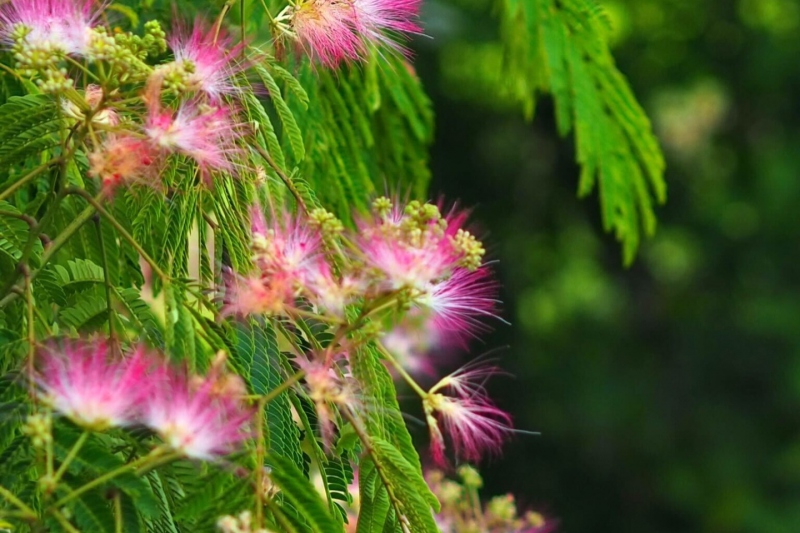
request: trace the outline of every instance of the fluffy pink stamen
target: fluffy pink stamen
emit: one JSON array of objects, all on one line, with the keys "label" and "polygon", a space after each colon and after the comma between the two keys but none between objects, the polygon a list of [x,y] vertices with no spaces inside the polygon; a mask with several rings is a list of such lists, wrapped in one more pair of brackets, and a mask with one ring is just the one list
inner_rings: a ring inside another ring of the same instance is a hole
[{"label": "fluffy pink stamen", "polygon": [[243,42],[232,46],[232,40],[223,32],[217,35],[215,26],[209,26],[204,20],[197,18],[191,30],[183,26],[179,26],[176,32],[170,37],[169,44],[173,51],[176,63],[190,63],[193,68],[193,73],[189,75],[189,84],[191,88],[204,92],[215,102],[218,102],[221,96],[238,92],[238,88],[233,80],[234,76],[244,68],[238,57],[244,48]]},{"label": "fluffy pink stamen", "polygon": [[146,388],[149,363],[141,350],[127,359],[117,360],[111,357],[104,343],[86,344],[71,341],[61,348],[51,347],[40,356],[41,370],[33,376],[38,388],[37,395],[44,401],[79,425],[96,430],[128,425],[136,420],[138,406]]},{"label": "fluffy pink stamen", "polygon": [[204,380],[192,380],[185,374],[164,365],[153,379],[146,403],[143,408],[143,422],[156,432],[168,446],[190,458],[206,460],[212,460],[235,450],[240,443],[248,437],[247,424],[253,413],[242,404],[238,389],[232,392],[221,376],[212,374]]},{"label": "fluffy pink stamen", "polygon": [[181,154],[194,160],[205,176],[210,171],[233,172],[239,151],[235,141],[241,132],[241,125],[234,122],[232,110],[224,106],[218,107],[206,107],[192,101],[183,102],[176,112],[162,108],[158,99],[151,98],[148,103],[148,113],[145,127],[145,131],[152,143],[164,152]]},{"label": "fluffy pink stamen", "polygon": [[357,14],[352,3],[347,0],[309,0],[297,4],[292,10],[291,19],[291,26],[301,46],[310,57],[328,67],[334,67],[343,62],[359,60],[365,53],[364,44],[357,33],[358,21]]},{"label": "fluffy pink stamen", "polygon": [[0,6],[0,38],[8,47],[13,44],[13,32],[20,26],[26,27],[29,31],[24,40],[30,47],[46,49],[53,47],[67,54],[82,55],[86,53],[90,38],[90,31],[95,24],[100,14],[96,0],[12,0]]}]

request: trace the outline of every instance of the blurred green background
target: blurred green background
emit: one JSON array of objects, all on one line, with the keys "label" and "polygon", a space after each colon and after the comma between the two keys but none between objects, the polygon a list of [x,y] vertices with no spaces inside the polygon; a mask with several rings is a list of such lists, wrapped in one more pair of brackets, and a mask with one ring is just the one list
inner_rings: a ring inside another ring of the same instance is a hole
[{"label": "blurred green background", "polygon": [[558,139],[550,100],[542,99],[531,124],[498,98],[491,82],[499,55],[489,0],[457,0],[446,4],[430,0],[424,7],[427,38],[417,39],[415,65],[433,99],[437,115],[432,191],[474,206],[503,284],[504,315],[513,325],[498,324],[493,334],[472,349],[475,356],[501,345],[500,364],[515,377],[495,379],[489,389],[500,405],[513,413],[517,427],[543,432],[540,437],[518,436],[507,447],[503,457],[483,465],[488,494],[514,492],[521,504],[543,509],[561,519],[561,531],[568,533],[632,532],[793,533],[800,530],[800,265],[797,259],[800,186],[800,2],[789,0],[634,0],[601,1],[611,22],[610,38],[618,64],[648,112],[668,157],[669,204],[659,210],[658,235],[644,243],[632,268],[623,268],[618,244],[602,231],[596,198],[576,200],[578,172],[572,139]]}]

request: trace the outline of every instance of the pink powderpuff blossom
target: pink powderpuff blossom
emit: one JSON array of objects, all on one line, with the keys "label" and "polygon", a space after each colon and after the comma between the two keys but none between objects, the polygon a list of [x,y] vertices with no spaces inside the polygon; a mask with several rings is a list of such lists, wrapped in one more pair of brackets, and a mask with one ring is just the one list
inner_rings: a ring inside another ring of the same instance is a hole
[{"label": "pink powderpuff blossom", "polygon": [[432,394],[426,400],[425,406],[431,437],[431,450],[434,460],[441,465],[446,465],[444,436],[440,428],[440,422],[453,447],[455,456],[470,462],[478,462],[484,455],[498,452],[502,444],[513,430],[510,416],[483,398],[464,399],[451,397],[440,394]]},{"label": "pink powderpuff blossom", "polygon": [[364,44],[357,31],[359,18],[351,0],[305,0],[298,3],[288,9],[290,29],[307,55],[327,67],[332,68],[343,62],[360,60],[365,54]]},{"label": "pink powderpuff blossom", "polygon": [[383,44],[398,50],[402,50],[401,46],[388,35],[387,31],[393,33],[420,33],[422,29],[416,21],[418,16],[421,0],[353,0],[353,4],[357,14],[358,30],[365,38],[377,44]]},{"label": "pink powderpuff blossom", "polygon": [[[492,367],[474,367],[460,370],[440,380],[430,391],[423,401],[423,405],[431,436],[431,449],[433,458],[437,463],[445,465],[445,434],[449,438],[457,458],[473,462],[479,461],[484,455],[498,452],[502,444],[513,431],[511,417],[493,404],[486,394],[484,382],[497,371]],[[443,391],[450,391],[455,395],[445,395]]]},{"label": "pink powderpuff blossom", "polygon": [[165,365],[154,375],[142,415],[144,424],[155,431],[168,446],[189,458],[205,460],[212,460],[234,451],[241,442],[249,437],[247,427],[252,414],[252,410],[243,405],[239,387],[230,387],[229,381],[224,375],[213,372],[204,379],[191,379],[184,373]]},{"label": "pink powderpuff blossom", "polygon": [[321,237],[318,230],[313,229],[300,218],[287,215],[272,218],[268,223],[259,207],[255,206],[251,211],[252,248],[256,266],[267,276],[281,274],[294,281],[300,289],[306,284],[310,271],[318,269],[321,251]]},{"label": "pink powderpuff blossom", "polygon": [[174,54],[176,63],[188,66],[188,85],[190,89],[201,91],[207,94],[213,102],[218,102],[222,96],[238,92],[238,88],[232,78],[244,68],[238,57],[244,49],[243,42],[232,46],[232,41],[223,31],[217,35],[215,26],[210,26],[199,17],[190,31],[185,25],[180,25],[168,42]]},{"label": "pink powderpuff blossom", "polygon": [[430,284],[448,274],[456,264],[457,257],[448,241],[440,238],[427,239],[418,244],[403,242],[391,233],[373,232],[362,237],[360,244],[366,263],[384,276],[385,290],[398,290],[404,288],[413,288],[424,292]]},{"label": "pink powderpuff blossom", "polygon": [[143,351],[137,350],[130,358],[118,360],[111,357],[106,344],[69,342],[61,348],[51,347],[41,356],[41,370],[34,375],[34,381],[38,387],[37,394],[42,400],[80,426],[99,431],[112,427],[126,426],[136,421],[139,404],[146,390],[148,369],[151,365]]},{"label": "pink powderpuff blossom", "polygon": [[497,318],[496,309],[499,302],[497,298],[497,284],[488,268],[482,267],[472,271],[459,267],[447,278],[431,283],[421,295],[414,302],[422,308],[430,311],[431,317],[428,326],[434,330],[436,338],[445,343],[452,341],[456,343],[463,343],[466,337],[475,336],[476,333],[489,328],[481,319],[486,318]]},{"label": "pink powderpuff blossom", "polygon": [[86,55],[91,38],[91,31],[100,15],[100,10],[96,8],[100,3],[93,0],[12,0],[0,6],[0,38],[9,48],[15,44],[15,33],[18,37],[21,31],[25,33],[22,43],[32,49],[47,50],[56,50],[65,54]]},{"label": "pink powderpuff blossom", "polygon": [[176,112],[161,108],[160,101],[157,97],[148,97],[148,113],[144,130],[152,143],[164,152],[181,154],[194,160],[205,177],[209,171],[233,172],[235,168],[234,161],[239,152],[235,139],[241,134],[241,126],[233,121],[233,111],[226,106],[216,107],[202,105],[195,101],[187,101],[182,103]]}]

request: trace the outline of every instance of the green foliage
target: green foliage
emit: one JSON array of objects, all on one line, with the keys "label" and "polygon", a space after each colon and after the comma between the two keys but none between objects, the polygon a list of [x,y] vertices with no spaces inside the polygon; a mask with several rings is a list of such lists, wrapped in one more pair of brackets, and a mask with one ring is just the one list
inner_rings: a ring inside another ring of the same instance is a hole
[{"label": "green foliage", "polygon": [[[171,137],[149,145],[132,182],[118,185],[123,176],[100,166],[108,142],[124,132],[139,140],[151,132],[142,117],[155,97],[165,109],[198,95],[183,82],[161,87],[174,63],[145,65],[142,50],[117,48],[111,58],[69,62],[85,79],[53,96],[41,95],[32,82],[1,80],[0,125],[0,370],[17,372],[0,381],[0,484],[28,506],[5,496],[1,506],[50,531],[117,531],[177,533],[214,530],[219,519],[252,510],[268,527],[291,533],[342,532],[354,499],[348,489],[359,469],[361,500],[357,526],[358,533],[438,532],[434,516],[440,505],[423,478],[420,458],[402,416],[393,381],[375,344],[366,302],[352,303],[346,324],[337,316],[327,321],[304,301],[277,317],[233,321],[219,299],[232,297],[226,278],[247,275],[254,267],[250,211],[260,207],[272,217],[324,208],[350,226],[380,194],[424,198],[430,178],[427,152],[433,140],[433,112],[427,95],[406,56],[374,47],[361,64],[333,70],[285,57],[281,50],[268,53],[245,50],[248,73],[236,76],[242,92],[232,97],[239,124],[232,171],[208,169],[193,160],[191,149],[173,147]],[[501,14],[506,56],[502,71],[527,115],[532,115],[537,90],[554,94],[560,134],[575,132],[581,166],[580,195],[599,188],[605,225],[622,240],[627,263],[633,258],[641,233],[654,231],[653,201],[664,201],[663,162],[647,121],[607,50],[600,14],[588,0],[505,0]],[[55,417],[52,442],[33,449],[35,425],[23,425],[24,415],[60,409],[31,400],[20,370],[36,363],[36,351],[53,337],[107,337],[115,357],[143,344],[164,352],[171,363],[194,374],[192,386],[208,372],[234,372],[237,378],[224,383],[259,411],[250,437],[237,453],[211,463],[149,453],[161,437],[166,451],[182,448],[142,427],[79,433],[71,423]],[[312,389],[301,360],[312,352],[325,360],[342,395]],[[100,105],[114,108],[115,121],[100,121],[87,94],[89,80],[105,85]],[[135,28],[140,24],[137,2],[111,5]],[[110,40],[117,44],[144,39],[118,30]],[[139,8],[168,13],[162,2],[144,2]],[[345,378],[360,383],[352,397],[345,395]],[[144,27],[150,39],[162,30],[150,21]],[[138,162],[125,153],[113,154],[134,167]],[[240,12],[243,37],[247,40],[245,12]],[[341,263],[352,259],[349,253],[337,249]],[[320,476],[322,496],[310,479]],[[202,101],[203,113],[218,102]],[[119,72],[119,54],[129,63]],[[240,9],[260,7],[244,1]],[[346,363],[335,359],[346,350]]]},{"label": "green foliage", "polygon": [[503,73],[514,98],[519,102],[528,117],[532,116],[538,92],[548,92],[554,97],[558,132],[563,136],[574,130],[578,162],[582,166],[578,192],[579,196],[589,195],[598,183],[604,229],[613,231],[622,244],[625,264],[632,262],[643,234],[652,236],[656,225],[653,202],[663,203],[666,198],[666,187],[663,176],[665,164],[658,142],[652,133],[649,120],[637,102],[624,77],[616,68],[606,40],[608,25],[601,8],[592,0],[501,0],[500,5],[504,50]]}]

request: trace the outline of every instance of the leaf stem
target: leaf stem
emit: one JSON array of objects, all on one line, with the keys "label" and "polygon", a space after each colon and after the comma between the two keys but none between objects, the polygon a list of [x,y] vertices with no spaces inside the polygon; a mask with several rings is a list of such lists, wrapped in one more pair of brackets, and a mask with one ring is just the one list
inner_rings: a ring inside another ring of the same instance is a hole
[{"label": "leaf stem", "polygon": [[276,163],[267,151],[257,144],[253,144],[252,146],[261,156],[282,180],[294,197],[298,205],[304,213],[309,213],[308,208],[299,192],[292,181]]},{"label": "leaf stem", "polygon": [[147,455],[143,456],[132,462],[121,466],[100,476],[78,488],[56,502],[51,507],[57,509],[95,487],[99,486],[116,477],[129,471],[134,470],[146,465],[148,462],[158,460],[168,449],[162,446],[154,449]]},{"label": "leaf stem", "polygon": [[376,345],[381,353],[385,358],[388,361],[392,364],[400,375],[417,394],[423,399],[429,395],[425,392],[402,366],[382,344],[379,340],[375,340]]},{"label": "leaf stem", "polygon": [[93,197],[86,191],[81,188],[70,187],[64,190],[66,194],[73,194],[83,197],[92,207],[112,224],[117,231],[136,251],[151,267],[158,276],[164,281],[169,280],[169,277],[122,225],[99,203],[98,198],[102,198],[102,194],[97,198]]},{"label": "leaf stem", "polygon": [[112,300],[111,296],[112,286],[109,276],[108,262],[106,248],[102,232],[102,223],[100,219],[95,216],[94,221],[97,232],[104,276],[104,284],[108,316],[109,336],[111,340],[111,345],[113,350],[117,349],[119,340],[115,330]]},{"label": "leaf stem", "polygon": [[59,510],[54,508],[50,512],[56,519],[63,528],[69,533],[82,533],[73,526],[69,522],[66,518]]},{"label": "leaf stem", "polygon": [[257,434],[256,455],[256,486],[255,490],[256,494],[256,528],[263,528],[264,484],[264,461],[266,444],[265,440],[263,418],[264,420],[264,410],[266,403],[266,397],[262,396],[258,401],[258,406],[256,414],[256,430]]},{"label": "leaf stem", "polygon": [[[56,252],[65,244],[67,240],[83,226],[91,217],[94,213],[94,208],[89,206],[59,234],[57,238],[52,241],[42,257],[40,268],[31,272],[29,278],[31,282],[36,278]],[[18,292],[10,291],[16,279],[13,275],[10,280],[6,284],[8,288],[1,292],[8,292],[0,301],[0,309],[19,296]]]},{"label": "leaf stem", "polygon": [[53,482],[57,483],[65,472],[68,467],[80,451],[89,436],[89,431],[83,431],[78,439],[72,447],[57,471],[54,475]]},{"label": "leaf stem", "polygon": [[269,403],[282,393],[301,380],[305,375],[305,371],[301,370],[292,376],[265,395],[261,397],[261,401],[265,404]]},{"label": "leaf stem", "polygon": [[4,200],[30,181],[42,172],[47,169],[52,165],[61,163],[63,161],[63,157],[58,157],[53,159],[52,159],[33,170],[15,182],[1,193],[0,191],[0,201]]},{"label": "leaf stem", "polygon": [[27,518],[32,519],[37,519],[37,514],[30,507],[25,504],[20,500],[12,493],[1,485],[0,486],[0,496],[1,496],[20,510]]}]

